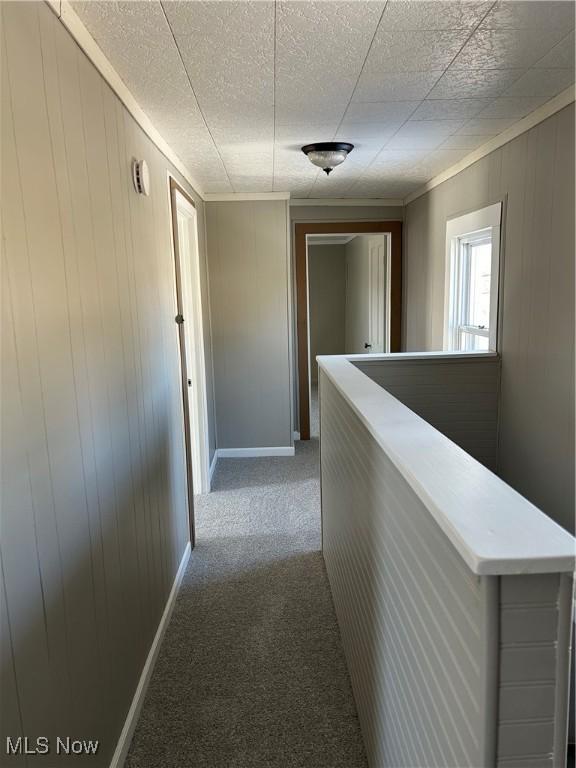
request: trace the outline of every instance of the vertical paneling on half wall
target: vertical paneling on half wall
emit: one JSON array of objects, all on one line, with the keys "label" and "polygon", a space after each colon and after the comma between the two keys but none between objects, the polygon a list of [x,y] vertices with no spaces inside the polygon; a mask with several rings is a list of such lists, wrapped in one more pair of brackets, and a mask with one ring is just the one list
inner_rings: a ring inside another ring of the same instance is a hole
[{"label": "vertical paneling on half wall", "polygon": [[409,204],[405,212],[404,315],[404,339],[406,351],[429,351],[442,349],[444,298],[446,219],[503,199],[505,211],[500,294],[502,371],[498,471],[502,478],[567,529],[574,530],[574,238],[574,105],[572,104]]},{"label": "vertical paneling on half wall", "polygon": [[206,202],[209,270],[213,336],[218,449],[286,447],[292,445],[290,389],[288,297],[289,293],[287,201]]},{"label": "vertical paneling on half wall", "polygon": [[322,547],[367,752],[370,768],[482,766],[482,664],[482,618],[486,601],[481,580],[474,576],[401,474],[322,369],[320,381],[322,448]]},{"label": "vertical paneling on half wall", "polygon": [[[506,516],[511,494],[477,464],[460,461],[454,445],[426,441],[429,429],[401,407],[388,410],[391,398],[386,393],[377,411],[390,417],[380,427],[367,408],[377,409],[375,396],[340,368],[320,367],[322,515],[322,548],[368,756],[370,768],[481,768],[547,768],[564,765],[572,580],[570,573],[530,573],[539,558],[536,551],[523,562],[518,562],[518,550],[500,567],[518,569],[519,575],[480,575],[472,571],[455,544],[467,539],[468,553],[475,551],[476,563],[491,552],[487,543],[474,550],[482,526],[472,512],[452,543],[446,534],[458,530],[457,519],[444,514],[449,508],[426,482],[426,474],[454,478],[453,499],[460,499],[452,508],[459,516],[463,505],[473,505],[486,481],[495,480],[479,509],[492,506]],[[510,553],[503,530],[491,527],[496,553]],[[541,553],[546,551],[557,532],[552,523],[543,536]],[[427,461],[423,445],[441,452],[442,459]],[[420,378],[434,383],[435,362],[431,371],[421,367]],[[526,504],[527,530],[534,522],[530,505]],[[356,405],[348,398],[354,380]],[[505,525],[513,526],[514,512]],[[384,375],[391,382],[393,371]]]},{"label": "vertical paneling on half wall", "polygon": [[[100,740],[98,755],[85,759],[90,766],[108,766],[188,539],[184,450],[167,177],[170,165],[142,132],[45,3],[2,3],[2,535],[2,748],[5,736],[78,736]],[[131,158],[146,158],[151,172],[151,196],[137,196],[132,188]],[[203,229],[203,209],[199,202],[200,237]]]},{"label": "vertical paneling on half wall", "polygon": [[451,359],[433,358],[395,361],[391,358],[380,360],[365,359],[354,363],[361,371],[434,427],[476,459],[494,471],[496,463],[498,424],[498,399],[500,375],[500,361],[496,356],[484,357]]}]

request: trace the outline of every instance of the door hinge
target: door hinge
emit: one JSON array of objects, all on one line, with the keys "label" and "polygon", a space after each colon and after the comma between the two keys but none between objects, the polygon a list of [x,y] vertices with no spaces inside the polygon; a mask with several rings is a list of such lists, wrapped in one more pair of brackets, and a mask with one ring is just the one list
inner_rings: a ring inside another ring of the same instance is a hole
[{"label": "door hinge", "polygon": [[175,318],[175,322],[178,324],[182,324],[184,322],[184,318],[182,314],[178,314]]}]

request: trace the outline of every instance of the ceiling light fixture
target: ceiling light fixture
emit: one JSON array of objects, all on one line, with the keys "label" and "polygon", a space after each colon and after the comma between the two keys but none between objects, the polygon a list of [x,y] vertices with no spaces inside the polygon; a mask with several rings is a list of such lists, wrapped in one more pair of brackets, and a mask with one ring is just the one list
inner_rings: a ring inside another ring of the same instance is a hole
[{"label": "ceiling light fixture", "polygon": [[344,162],[349,153],[353,150],[354,144],[343,142],[320,142],[306,145],[302,147],[302,151],[306,154],[311,163],[323,169],[327,175],[337,166]]}]

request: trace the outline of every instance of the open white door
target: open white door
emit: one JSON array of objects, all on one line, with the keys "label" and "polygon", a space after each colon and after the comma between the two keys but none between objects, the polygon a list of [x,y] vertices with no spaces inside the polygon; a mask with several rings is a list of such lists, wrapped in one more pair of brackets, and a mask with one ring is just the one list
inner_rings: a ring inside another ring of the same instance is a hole
[{"label": "open white door", "polygon": [[195,494],[209,493],[210,488],[208,431],[205,360],[203,336],[199,256],[197,230],[197,217],[195,207],[176,188],[175,193],[177,220],[177,227],[183,324],[185,338],[188,408],[190,427],[190,441],[193,485]]},{"label": "open white door", "polygon": [[369,239],[369,331],[370,353],[384,353],[389,351],[389,310],[390,304],[388,297],[390,284],[389,271],[390,260],[388,254],[389,238],[384,235],[379,235]]}]

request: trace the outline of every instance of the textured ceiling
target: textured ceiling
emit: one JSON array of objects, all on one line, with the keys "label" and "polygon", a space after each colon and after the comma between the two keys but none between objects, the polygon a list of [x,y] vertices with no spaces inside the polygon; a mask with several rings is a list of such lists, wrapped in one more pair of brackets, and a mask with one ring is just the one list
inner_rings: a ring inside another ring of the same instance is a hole
[{"label": "textured ceiling", "polygon": [[[158,130],[197,179],[204,193],[291,191],[293,197],[402,197],[568,87],[574,80],[574,4],[568,0],[486,1],[412,0],[243,0],[115,2],[91,0],[71,3],[79,16]],[[349,140],[356,145],[348,160],[328,177],[309,163],[299,148],[304,143],[333,139]]]}]

